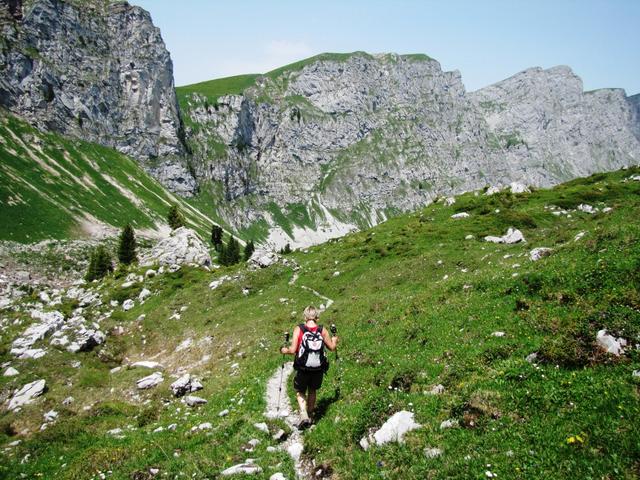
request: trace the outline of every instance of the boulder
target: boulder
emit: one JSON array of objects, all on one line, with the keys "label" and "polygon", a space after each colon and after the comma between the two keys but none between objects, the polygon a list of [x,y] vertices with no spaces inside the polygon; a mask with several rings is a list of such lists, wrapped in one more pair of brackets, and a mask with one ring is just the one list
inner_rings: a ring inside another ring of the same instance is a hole
[{"label": "boulder", "polygon": [[509,187],[511,193],[513,194],[526,193],[530,193],[530,189],[525,185],[518,182],[512,182]]},{"label": "boulder", "polygon": [[196,264],[202,266],[207,266],[211,265],[211,258],[209,254],[208,249],[198,236],[195,231],[185,227],[181,227],[170,232],[170,236],[158,242],[153,248],[147,257],[144,258],[143,264],[150,265],[157,262],[161,265],[165,265],[169,267],[179,267],[188,264]]},{"label": "boulder", "polygon": [[253,423],[254,427],[263,432],[268,434],[269,433],[269,429],[267,424],[263,422],[259,423]]},{"label": "boulder", "polygon": [[8,377],[17,376],[19,373],[16,369],[12,367],[8,367],[3,374],[3,376]]},{"label": "boulder", "polygon": [[193,377],[189,374],[184,374],[172,383],[170,387],[176,397],[182,396],[188,393],[191,393],[202,389],[203,387],[200,381]]},{"label": "boulder", "polygon": [[489,196],[500,192],[500,187],[495,186],[491,186],[486,190],[485,195]]},{"label": "boulder", "polygon": [[23,357],[23,355],[35,343],[61,328],[64,323],[64,318],[63,314],[57,311],[47,312],[42,312],[34,309],[31,313],[31,317],[40,321],[29,326],[22,334],[22,335],[13,341],[10,353],[21,358],[34,358],[32,357]]},{"label": "boulder", "polygon": [[526,241],[521,231],[517,229],[509,228],[506,234],[502,237],[488,236],[484,237],[484,241],[495,243],[512,244]]},{"label": "boulder", "polygon": [[135,306],[134,300],[128,299],[123,302],[122,307],[124,311],[128,311],[134,308]]},{"label": "boulder", "polygon": [[144,302],[147,298],[151,296],[151,291],[146,288],[143,288],[138,297],[138,299],[140,302]]},{"label": "boulder", "polygon": [[87,329],[82,325],[76,333],[75,340],[67,347],[67,351],[73,353],[89,351],[96,346],[104,343],[106,339],[106,335],[99,330],[93,329]]},{"label": "boulder", "polygon": [[451,206],[456,203],[456,201],[454,197],[447,197],[444,202],[445,205],[447,206]]},{"label": "boulder", "polygon": [[276,263],[280,260],[280,256],[276,253],[272,251],[262,248],[257,248],[247,262],[248,266],[253,269],[266,268]]},{"label": "boulder", "polygon": [[608,353],[618,356],[624,353],[624,348],[627,344],[627,340],[623,338],[616,338],[606,333],[606,329],[603,329],[597,332],[596,341],[598,345]]},{"label": "boulder", "polygon": [[452,220],[453,219],[457,219],[466,218],[470,217],[470,214],[466,212],[462,212],[455,214],[451,215]]},{"label": "boulder", "polygon": [[142,378],[137,381],[136,385],[138,389],[148,389],[156,386],[164,381],[164,379],[161,372],[155,372],[148,376]]},{"label": "boulder", "polygon": [[8,409],[12,411],[24,405],[32,403],[34,399],[38,397],[44,393],[46,386],[45,380],[41,379],[25,385],[13,395],[9,403]]},{"label": "boulder", "polygon": [[438,448],[426,448],[425,451],[425,456],[430,459],[436,458],[442,455],[442,450]]},{"label": "boulder", "polygon": [[442,422],[441,421],[440,428],[441,430],[458,427],[459,423],[458,420],[454,419],[449,419]]},{"label": "boulder", "polygon": [[399,411],[393,415],[383,424],[381,428],[374,433],[361,439],[360,444],[363,449],[367,450],[371,444],[382,445],[391,442],[398,442],[402,443],[404,440],[404,435],[408,432],[419,428],[422,426],[414,421],[414,413],[407,411]]},{"label": "boulder", "polygon": [[550,255],[553,251],[551,248],[543,247],[539,247],[530,251],[529,256],[531,261],[536,261],[540,260],[540,259]]},{"label": "boulder", "polygon": [[594,214],[598,212],[597,208],[595,208],[588,204],[581,204],[576,208],[580,211],[585,212],[583,213]]}]

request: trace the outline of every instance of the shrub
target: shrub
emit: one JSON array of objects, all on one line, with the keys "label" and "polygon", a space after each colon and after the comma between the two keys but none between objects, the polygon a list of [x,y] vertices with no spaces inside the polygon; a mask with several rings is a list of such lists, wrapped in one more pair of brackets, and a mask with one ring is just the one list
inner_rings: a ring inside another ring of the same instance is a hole
[{"label": "shrub", "polygon": [[104,246],[100,245],[92,253],[89,265],[85,278],[87,281],[91,281],[102,278],[113,271],[113,266],[111,256]]},{"label": "shrub", "polygon": [[167,222],[172,230],[174,230],[184,226],[184,218],[177,205],[172,205],[169,210],[167,217]]}]

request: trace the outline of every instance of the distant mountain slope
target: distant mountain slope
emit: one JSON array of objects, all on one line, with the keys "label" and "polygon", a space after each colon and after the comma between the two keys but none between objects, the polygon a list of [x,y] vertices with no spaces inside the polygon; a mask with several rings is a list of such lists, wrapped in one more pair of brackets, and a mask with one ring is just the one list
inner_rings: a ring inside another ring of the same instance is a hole
[{"label": "distant mountain slope", "polygon": [[621,89],[609,89],[583,93],[582,82],[568,67],[534,68],[476,92],[467,93],[458,72],[442,72],[439,63],[425,55],[375,55],[359,52],[351,54],[323,54],[265,74],[233,77],[177,88],[186,126],[186,140],[193,154],[192,164],[202,189],[210,192],[218,209],[228,222],[249,230],[278,246],[288,242],[304,244],[303,236],[316,233],[315,241],[374,224],[398,212],[413,209],[438,197],[492,185],[505,185],[514,181],[543,187],[590,173],[615,169],[640,162],[640,141],[635,137],[632,107]]},{"label": "distant mountain slope", "polygon": [[129,222],[144,235],[157,236],[168,230],[165,218],[170,205],[175,204],[181,208],[191,226],[203,234],[208,234],[212,221],[182,198],[171,193],[142,170],[135,161],[109,148],[77,140],[70,140],[52,133],[42,133],[11,114],[0,109],[0,233],[0,240],[11,240],[21,242],[33,242],[50,238],[61,239],[112,234]]}]

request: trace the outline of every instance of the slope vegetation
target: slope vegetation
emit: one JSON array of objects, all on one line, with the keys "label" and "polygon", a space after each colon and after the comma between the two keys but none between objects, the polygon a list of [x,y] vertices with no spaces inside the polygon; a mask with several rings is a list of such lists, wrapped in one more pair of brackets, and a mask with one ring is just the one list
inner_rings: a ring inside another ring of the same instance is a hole
[{"label": "slope vegetation", "polygon": [[170,205],[175,204],[182,209],[190,226],[203,233],[211,228],[211,220],[180,197],[173,195],[151,177],[134,161],[112,149],[83,141],[67,139],[56,134],[40,132],[18,118],[0,110],[0,201],[3,207],[0,211],[0,240],[10,240],[25,243],[48,239],[64,239],[95,235],[100,232],[112,233],[129,221],[137,228],[154,237],[166,228],[165,217]]},{"label": "slope vegetation", "polygon": [[[20,412],[2,412],[0,442],[4,447],[0,473],[8,478],[145,478],[216,478],[224,469],[251,458],[263,470],[253,478],[269,478],[277,470],[294,479],[293,462],[271,437],[285,422],[264,419],[266,382],[282,365],[277,351],[283,332],[299,321],[304,306],[334,300],[321,317],[323,324],[336,323],[341,337],[340,360],[333,362],[320,394],[317,425],[305,433],[303,459],[329,478],[474,478],[637,478],[640,457],[638,383],[639,356],[635,346],[640,330],[640,170],[636,168],[579,179],[552,189],[521,194],[461,195],[453,206],[440,202],[410,215],[393,218],[377,227],[287,256],[288,262],[257,271],[236,267],[212,271],[184,268],[143,281],[153,296],[128,311],[108,302],[136,298],[143,284],[122,286],[126,272],[86,287],[100,294],[104,305],[87,307],[80,313],[110,333],[104,346],[77,355],[50,347],[44,359],[15,360],[8,352],[11,340],[32,321],[28,310],[37,307],[37,291],[17,308],[3,311],[0,359],[20,371],[17,376],[0,378],[3,399],[31,380],[46,379],[48,390]],[[421,427],[405,436],[405,442],[362,450],[359,440],[400,409],[412,411]],[[209,402],[192,409],[173,397],[168,385],[183,371],[200,378],[205,389],[195,393]],[[141,359],[162,363],[163,381],[150,390],[136,390],[135,381],[153,371],[128,366]],[[595,336],[601,329],[630,341],[626,353],[618,357],[598,349]],[[527,243],[495,244],[482,240],[485,235],[503,235],[509,226],[522,230]],[[552,248],[551,255],[532,262],[529,251],[538,247]],[[53,409],[59,416],[41,431],[44,413]],[[71,316],[75,306],[66,301],[56,308]],[[266,421],[269,434],[252,425]],[[450,218],[461,211],[471,214],[466,218]],[[451,420],[452,428],[441,428],[444,420]]]}]

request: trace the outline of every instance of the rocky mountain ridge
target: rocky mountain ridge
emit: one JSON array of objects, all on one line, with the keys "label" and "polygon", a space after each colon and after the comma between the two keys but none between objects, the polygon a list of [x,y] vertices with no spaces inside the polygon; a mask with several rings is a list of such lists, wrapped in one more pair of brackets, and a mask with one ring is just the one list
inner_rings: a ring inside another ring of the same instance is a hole
[{"label": "rocky mountain ridge", "polygon": [[[340,231],[373,225],[398,211],[408,211],[442,196],[480,189],[488,185],[506,186],[513,182],[544,188],[575,177],[638,163],[640,156],[637,109],[621,89],[606,89],[584,93],[581,79],[566,66],[528,69],[508,79],[475,92],[466,92],[459,72],[443,72],[438,62],[425,56],[356,53],[345,57],[312,59],[304,66],[261,77],[241,95],[224,95],[214,98],[192,92],[184,108],[187,121],[187,141],[194,153],[197,178],[219,184],[228,206],[226,219],[240,228],[263,218],[274,228],[273,203],[284,216],[299,216],[301,231],[270,229],[268,238],[277,246],[311,230]],[[233,214],[248,200],[253,206],[243,218]]]}]

